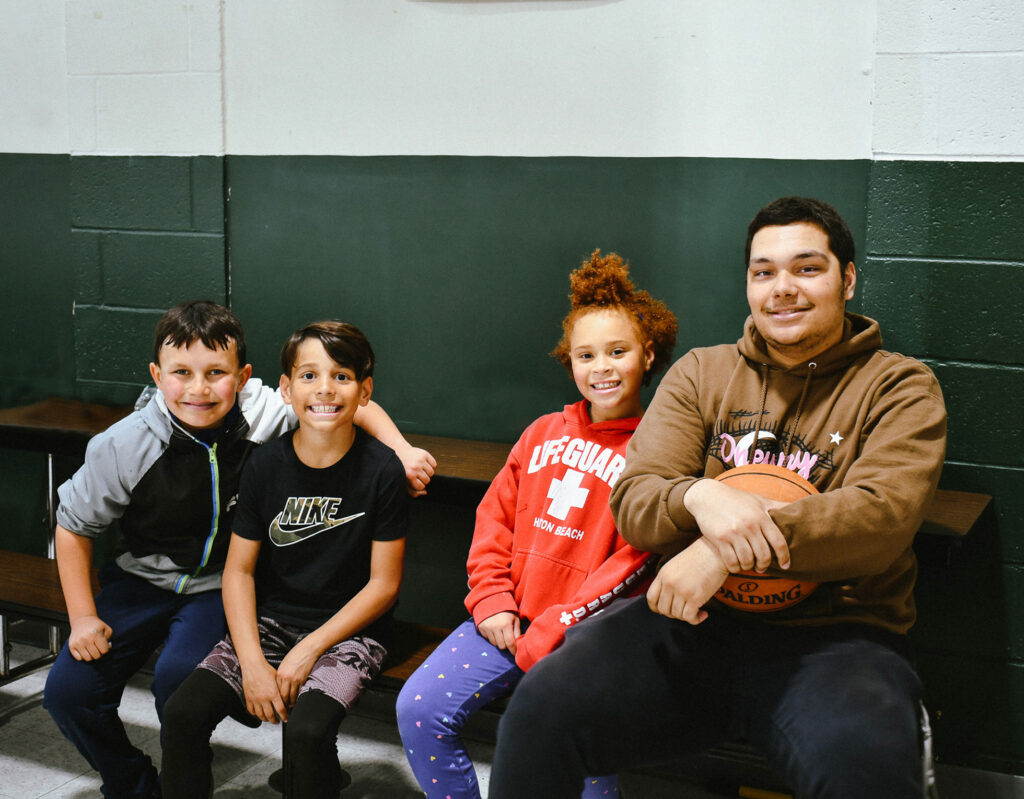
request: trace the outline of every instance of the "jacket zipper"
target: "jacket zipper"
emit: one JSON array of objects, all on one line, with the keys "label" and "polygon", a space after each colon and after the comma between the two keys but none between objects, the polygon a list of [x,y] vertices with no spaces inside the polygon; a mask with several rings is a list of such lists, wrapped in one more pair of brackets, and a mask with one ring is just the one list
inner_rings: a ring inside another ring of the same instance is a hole
[{"label": "jacket zipper", "polygon": [[195,440],[207,449],[210,468],[212,492],[212,520],[210,532],[205,542],[202,557],[194,572],[190,575],[182,575],[175,584],[175,593],[181,594],[192,577],[196,577],[203,568],[208,563],[214,542],[218,533],[220,512],[219,485],[219,467],[216,453],[217,443],[211,447],[195,438]]}]

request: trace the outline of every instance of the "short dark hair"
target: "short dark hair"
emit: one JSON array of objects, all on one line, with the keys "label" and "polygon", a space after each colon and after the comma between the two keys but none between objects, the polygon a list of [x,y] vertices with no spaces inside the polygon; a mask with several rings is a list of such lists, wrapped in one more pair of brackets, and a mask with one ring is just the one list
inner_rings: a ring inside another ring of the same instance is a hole
[{"label": "short dark hair", "polygon": [[357,381],[361,381],[373,375],[375,358],[371,345],[361,330],[352,324],[335,321],[321,321],[308,324],[291,335],[284,345],[281,352],[281,362],[282,374],[290,376],[300,346],[306,339],[316,339],[321,343],[328,354],[340,367],[351,369],[354,373]]},{"label": "short dark hair", "polygon": [[749,266],[752,239],[758,231],[765,227],[790,225],[800,223],[809,223],[819,228],[826,234],[831,252],[836,255],[841,270],[845,270],[847,265],[855,260],[855,248],[853,238],[849,228],[837,211],[831,205],[816,199],[792,196],[777,199],[760,209],[748,226],[745,253],[745,269]]},{"label": "short dark hair", "polygon": [[210,301],[200,300],[182,303],[168,310],[157,323],[154,337],[153,362],[159,364],[160,351],[165,344],[175,347],[188,346],[198,340],[210,349],[229,349],[231,342],[235,342],[239,368],[246,364],[246,349],[244,329],[235,315],[226,307]]}]

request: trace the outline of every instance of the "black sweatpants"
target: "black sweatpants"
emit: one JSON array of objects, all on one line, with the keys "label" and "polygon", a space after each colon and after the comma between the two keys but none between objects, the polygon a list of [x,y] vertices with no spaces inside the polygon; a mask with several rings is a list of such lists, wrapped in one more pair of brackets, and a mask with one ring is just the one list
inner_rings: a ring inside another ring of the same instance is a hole
[{"label": "black sweatpants", "polygon": [[636,597],[567,632],[563,646],[539,662],[520,682],[502,718],[490,781],[489,799],[576,799],[584,775],[612,773],[694,752],[731,737],[743,737],[760,748],[802,799],[921,799],[922,787],[918,709],[922,687],[908,657],[905,637],[857,624],[804,627],[782,626],[717,610],[697,627],[656,614],[648,608],[645,597]]}]

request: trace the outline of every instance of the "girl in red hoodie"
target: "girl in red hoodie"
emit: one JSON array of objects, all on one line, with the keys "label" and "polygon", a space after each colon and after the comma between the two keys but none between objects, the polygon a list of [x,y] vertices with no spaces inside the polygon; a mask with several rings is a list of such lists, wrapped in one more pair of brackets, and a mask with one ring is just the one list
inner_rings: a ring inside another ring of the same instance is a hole
[{"label": "girl in red hoodie", "polygon": [[[553,353],[570,373],[584,399],[535,421],[521,436],[478,507],[474,535],[467,564],[470,590],[465,603],[472,617],[454,631],[406,683],[396,702],[399,728],[409,762],[427,799],[476,799],[480,794],[475,771],[459,733],[470,714],[497,698],[508,695],[531,665],[560,645],[567,630],[619,597],[636,594],[652,577],[650,555],[633,549],[618,535],[608,507],[609,494],[625,464],[625,448],[642,415],[641,388],[669,362],[677,330],[676,318],[662,302],[634,288],[621,257],[596,251],[570,276],[572,309],[563,322],[563,336]],[[583,797],[618,797],[617,776],[588,778],[581,788]]]}]

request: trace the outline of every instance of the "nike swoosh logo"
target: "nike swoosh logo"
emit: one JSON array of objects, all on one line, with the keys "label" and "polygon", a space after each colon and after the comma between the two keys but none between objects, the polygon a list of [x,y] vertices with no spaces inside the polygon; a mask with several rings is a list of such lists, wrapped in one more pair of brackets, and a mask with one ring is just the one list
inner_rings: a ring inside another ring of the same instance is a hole
[{"label": "nike swoosh logo", "polygon": [[364,515],[365,511],[338,519],[301,527],[290,527],[284,530],[280,524],[281,513],[274,519],[270,526],[270,539],[276,546],[287,546],[310,538],[320,533],[349,522]]}]

